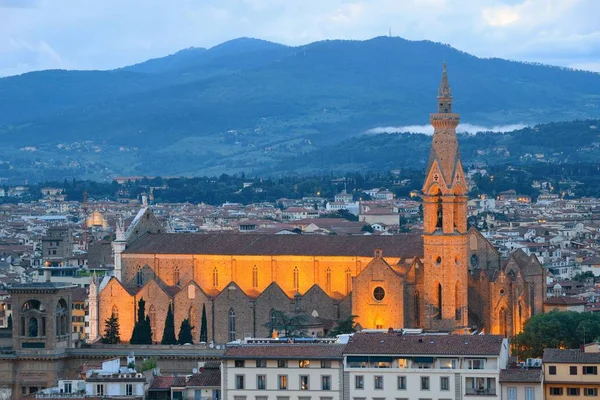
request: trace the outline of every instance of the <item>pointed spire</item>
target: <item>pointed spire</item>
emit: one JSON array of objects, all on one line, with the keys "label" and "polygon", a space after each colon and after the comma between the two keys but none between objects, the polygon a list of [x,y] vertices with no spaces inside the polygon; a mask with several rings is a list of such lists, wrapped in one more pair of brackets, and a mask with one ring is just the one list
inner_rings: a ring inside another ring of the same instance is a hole
[{"label": "pointed spire", "polygon": [[443,64],[443,70],[441,82],[438,92],[438,98],[450,98],[452,97],[448,81],[446,65],[445,61]]}]

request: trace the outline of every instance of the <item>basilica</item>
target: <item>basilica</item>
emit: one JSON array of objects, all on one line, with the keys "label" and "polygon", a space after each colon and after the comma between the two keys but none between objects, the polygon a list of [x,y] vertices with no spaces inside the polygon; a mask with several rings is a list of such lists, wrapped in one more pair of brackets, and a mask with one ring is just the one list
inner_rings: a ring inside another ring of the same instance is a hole
[{"label": "basilica", "polygon": [[198,342],[203,309],[207,315],[208,342],[225,343],[249,336],[265,338],[269,333],[268,323],[276,312],[306,316],[308,334],[323,335],[339,320],[354,315],[359,326],[364,329],[421,328],[429,331],[464,332],[469,329],[510,336],[520,333],[525,321],[533,315],[541,312],[545,294],[545,272],[536,257],[517,251],[504,261],[498,252],[476,229],[467,227],[467,188],[456,133],[460,115],[452,110],[452,96],[444,64],[437,100],[437,111],[429,117],[434,130],[422,196],[424,221],[422,235],[348,236],[166,233],[148,206],[142,209],[127,230],[120,226],[113,245],[115,275],[91,283],[89,300],[91,339],[100,337],[105,321],[113,314],[119,318],[122,339],[131,337],[138,301],[143,297],[151,323],[154,341],[160,342],[169,303],[173,307],[176,327],[187,317],[194,328],[194,338]]}]

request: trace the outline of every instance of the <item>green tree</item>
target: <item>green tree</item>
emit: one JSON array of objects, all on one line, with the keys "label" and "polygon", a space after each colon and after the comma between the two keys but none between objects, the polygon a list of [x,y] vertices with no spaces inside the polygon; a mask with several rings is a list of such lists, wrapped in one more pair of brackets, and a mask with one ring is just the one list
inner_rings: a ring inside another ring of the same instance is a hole
[{"label": "green tree", "polygon": [[149,316],[145,316],[145,302],[142,297],[138,302],[137,318],[130,341],[131,344],[152,344],[152,339],[151,326]]},{"label": "green tree", "polygon": [[344,319],[338,321],[336,326],[330,330],[329,335],[331,337],[335,337],[341,334],[347,334],[356,332],[356,323],[355,321],[356,315],[351,315]]},{"label": "green tree", "polygon": [[527,321],[524,327],[523,332],[516,336],[514,343],[515,351],[520,359],[541,357],[545,348],[568,348],[573,349],[578,348],[581,344],[591,342],[600,338],[600,315],[588,313],[579,313],[571,311],[552,311],[548,313],[535,315]]},{"label": "green tree", "polygon": [[205,304],[203,304],[201,320],[200,338],[200,342],[204,342],[205,344],[208,340],[207,329],[207,320],[206,309]]},{"label": "green tree", "polygon": [[193,343],[192,330],[193,329],[188,318],[187,318],[182,321],[180,328],[178,339],[179,344]]},{"label": "green tree", "polygon": [[175,334],[175,329],[174,318],[171,303],[169,305],[165,321],[165,325],[161,342],[161,344],[166,345],[172,345],[178,343]]},{"label": "green tree", "polygon": [[306,337],[308,318],[305,314],[288,314],[282,311],[276,310],[272,310],[271,319],[265,326],[272,331],[275,330],[279,331],[284,337]]},{"label": "green tree", "polygon": [[119,325],[118,319],[113,313],[109,319],[105,320],[105,330],[104,335],[101,339],[101,342],[105,344],[116,344],[120,343],[121,339],[120,340]]}]

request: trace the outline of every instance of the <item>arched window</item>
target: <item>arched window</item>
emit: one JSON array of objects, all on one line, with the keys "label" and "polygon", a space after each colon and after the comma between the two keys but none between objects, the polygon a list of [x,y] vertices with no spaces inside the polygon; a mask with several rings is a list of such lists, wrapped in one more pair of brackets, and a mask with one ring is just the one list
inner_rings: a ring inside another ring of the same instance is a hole
[{"label": "arched window", "polygon": [[299,272],[298,267],[294,267],[293,274],[293,289],[298,292],[299,290]]},{"label": "arched window", "polygon": [[416,328],[420,327],[421,323],[420,315],[420,295],[418,291],[416,291],[414,295],[414,311],[413,309],[414,314],[415,328]]},{"label": "arched window", "polygon": [[258,269],[256,265],[254,267],[253,265],[252,276],[252,287],[255,289],[259,288],[258,287]]},{"label": "arched window", "polygon": [[218,287],[219,284],[219,280],[218,269],[219,268],[215,267],[213,269],[213,287]]},{"label": "arched window", "polygon": [[347,268],[345,272],[346,280],[346,293],[350,293],[350,292],[352,289],[352,279],[351,272],[350,268]]},{"label": "arched window", "polygon": [[229,341],[235,341],[236,339],[236,329],[235,322],[236,324],[235,317],[235,313],[233,309],[229,309],[228,320],[228,333]]},{"label": "arched window", "polygon": [[137,286],[142,286],[143,284],[143,272],[141,267],[138,267],[137,269],[136,280]]},{"label": "arched window", "polygon": [[462,316],[462,305],[460,299],[460,289],[458,280],[455,285],[455,320],[460,321]]},{"label": "arched window", "polygon": [[113,305],[112,310],[112,316],[114,316],[117,320],[119,317],[119,311],[117,306],[115,305]]},{"label": "arched window", "polygon": [[441,320],[442,319],[443,309],[443,294],[442,285],[440,284],[438,284],[438,294],[437,298],[438,302],[437,303],[438,313],[436,318]]},{"label": "arched window", "polygon": [[327,293],[331,292],[331,269],[329,266],[326,271],[326,291]]},{"label": "arched window", "polygon": [[507,316],[506,309],[502,307],[499,311],[498,320],[499,318],[499,333],[504,336],[506,337],[507,335]]},{"label": "arched window", "polygon": [[436,228],[441,229],[443,229],[443,209],[442,200],[441,196],[439,196],[437,202],[437,217]]},{"label": "arched window", "polygon": [[157,321],[156,312],[154,305],[150,305],[148,315],[149,315],[151,331],[151,338],[153,339],[158,336],[157,335],[157,331],[156,322]]},{"label": "arched window", "polygon": [[179,286],[180,282],[180,272],[178,267],[177,266],[174,270],[174,285]]}]

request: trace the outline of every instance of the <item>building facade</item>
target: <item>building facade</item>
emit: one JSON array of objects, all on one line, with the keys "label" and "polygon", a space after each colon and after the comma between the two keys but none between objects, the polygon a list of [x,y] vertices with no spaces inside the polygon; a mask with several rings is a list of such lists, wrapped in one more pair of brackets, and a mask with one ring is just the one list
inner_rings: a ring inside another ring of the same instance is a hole
[{"label": "building facade", "polygon": [[600,375],[597,373],[600,368],[600,346],[596,343],[585,346],[581,349],[545,349],[543,355],[544,385],[544,398],[548,400],[569,399],[597,397],[600,390]]},{"label": "building facade", "polygon": [[542,312],[545,293],[544,272],[537,259],[517,252],[503,266],[497,250],[475,229],[467,229],[467,190],[456,133],[459,117],[452,109],[452,96],[445,67],[436,102],[438,111],[430,116],[434,131],[423,193],[424,235],[364,236],[347,236],[167,233],[148,207],[141,210],[127,230],[120,225],[113,245],[115,276],[91,284],[89,305],[91,340],[101,335],[104,322],[114,313],[118,315],[122,337],[126,340],[130,337],[135,321],[137,303],[143,297],[151,321],[154,341],[161,341],[168,304],[173,304],[176,327],[187,317],[194,327],[194,337],[199,338],[202,310],[207,310],[208,340],[220,343],[241,339],[246,336],[268,336],[269,330],[266,326],[275,311],[306,315],[318,329],[307,333],[325,332],[338,320],[355,314],[361,328],[422,328],[431,330],[454,331],[472,328],[509,336],[520,332],[525,321],[532,315]]}]

